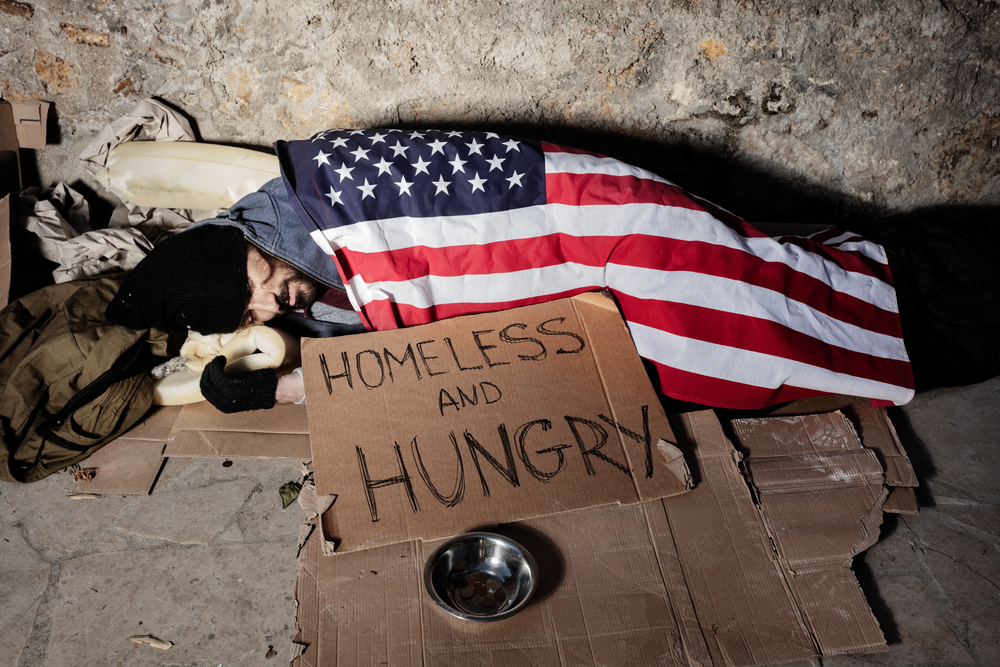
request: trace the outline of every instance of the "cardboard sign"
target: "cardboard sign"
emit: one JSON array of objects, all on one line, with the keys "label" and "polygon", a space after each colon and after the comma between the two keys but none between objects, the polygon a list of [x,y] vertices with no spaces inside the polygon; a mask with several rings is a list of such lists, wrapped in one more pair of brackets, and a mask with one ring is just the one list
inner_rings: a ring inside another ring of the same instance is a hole
[{"label": "cardboard sign", "polygon": [[317,494],[336,494],[329,536],[339,540],[338,551],[348,551],[412,539],[444,537],[478,526],[609,503],[627,504],[679,494],[689,487],[690,475],[656,395],[613,301],[595,293],[497,313],[462,317],[414,328],[303,342],[302,357]]}]

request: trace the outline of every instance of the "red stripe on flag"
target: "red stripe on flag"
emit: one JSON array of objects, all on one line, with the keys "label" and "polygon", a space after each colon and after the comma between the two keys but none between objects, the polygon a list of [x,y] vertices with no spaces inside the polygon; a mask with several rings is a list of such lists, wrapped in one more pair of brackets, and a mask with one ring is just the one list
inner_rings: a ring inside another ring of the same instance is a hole
[{"label": "red stripe on flag", "polygon": [[812,396],[825,395],[829,393],[797,387],[785,384],[777,388],[759,387],[685,371],[652,361],[659,378],[660,385],[668,396],[697,404],[729,409],[756,409]]},{"label": "red stripe on flag", "polygon": [[422,308],[385,299],[374,300],[363,306],[364,312],[376,330],[386,330],[413,326],[464,315],[494,312],[566,298],[596,290],[592,287],[581,287],[572,290],[511,301],[484,303],[469,302],[437,304],[428,308]]},{"label": "red stripe on flag", "polygon": [[[558,265],[567,262],[601,268],[610,263],[659,271],[682,271],[714,276],[768,289],[816,309],[844,322],[883,334],[899,336],[899,325],[896,315],[857,298],[837,291],[825,283],[808,275],[797,273],[784,264],[764,261],[741,250],[694,242],[637,235],[622,237],[576,237],[558,233],[538,238],[512,240],[477,246],[462,246],[442,248],[419,246],[379,253],[356,253],[346,249],[337,250],[338,263],[344,270],[345,281],[359,275],[367,284],[401,281],[426,276],[494,275]],[[627,285],[599,285],[629,291]]]},{"label": "red stripe on flag", "polygon": [[639,299],[615,293],[626,321],[646,326],[679,336],[741,350],[769,355],[827,369],[834,372],[908,388],[914,387],[909,362],[873,356],[826,343],[772,321],[680,303]]},{"label": "red stripe on flag", "polygon": [[672,185],[648,179],[643,179],[632,176],[617,176],[597,174],[552,173],[546,175],[546,201],[550,204],[559,204],[575,206],[602,205],[653,204],[692,210],[705,211],[704,207],[691,200],[683,190]]}]

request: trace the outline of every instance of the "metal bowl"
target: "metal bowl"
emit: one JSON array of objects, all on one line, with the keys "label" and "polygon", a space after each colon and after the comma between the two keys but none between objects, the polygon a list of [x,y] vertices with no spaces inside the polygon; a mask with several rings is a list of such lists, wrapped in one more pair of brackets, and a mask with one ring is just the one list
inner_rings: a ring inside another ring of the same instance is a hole
[{"label": "metal bowl", "polygon": [[461,619],[481,622],[502,620],[517,613],[525,607],[535,592],[538,582],[538,569],[535,560],[521,545],[506,537],[491,533],[477,532],[457,536],[438,547],[427,561],[424,571],[425,586],[432,599],[444,610]]}]

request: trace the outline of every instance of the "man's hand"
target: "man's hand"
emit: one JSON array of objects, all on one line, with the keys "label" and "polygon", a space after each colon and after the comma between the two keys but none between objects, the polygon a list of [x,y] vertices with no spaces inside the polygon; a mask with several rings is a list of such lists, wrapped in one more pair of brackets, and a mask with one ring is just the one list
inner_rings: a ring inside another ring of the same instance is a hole
[{"label": "man's hand", "polygon": [[243,374],[230,375],[225,372],[226,358],[220,355],[216,357],[203,370],[200,382],[201,393],[210,403],[222,412],[228,414],[245,411],[272,408],[275,403],[275,396],[277,385],[277,377],[274,369],[262,369]]},{"label": "man's hand", "polygon": [[296,372],[279,376],[277,380],[277,388],[275,396],[275,403],[299,403],[304,397],[304,385],[302,376]]}]

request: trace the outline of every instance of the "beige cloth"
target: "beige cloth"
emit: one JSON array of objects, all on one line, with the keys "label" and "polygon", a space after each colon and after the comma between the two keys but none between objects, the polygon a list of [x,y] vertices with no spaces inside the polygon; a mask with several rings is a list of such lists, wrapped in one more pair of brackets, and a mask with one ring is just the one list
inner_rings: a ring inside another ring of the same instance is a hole
[{"label": "beige cloth", "polygon": [[111,228],[93,231],[90,227],[89,206],[84,197],[65,184],[60,184],[51,189],[29,188],[20,196],[19,217],[21,225],[34,235],[34,251],[43,257],[60,265],[53,272],[54,282],[60,283],[117,270],[131,270],[152,249],[152,245],[139,229],[131,228]]},{"label": "beige cloth", "polygon": [[[217,211],[180,210],[139,207],[125,200],[116,208],[106,229],[91,230],[89,206],[83,196],[64,183],[51,188],[30,188],[21,195],[19,210],[20,225],[35,236],[32,250],[60,266],[52,272],[55,282],[60,283],[115,270],[131,270],[160,241],[199,220],[214,217]],[[126,141],[196,141],[194,131],[186,118],[177,111],[152,98],[140,101],[125,115],[106,126],[78,157],[91,175],[105,167],[110,150]],[[112,191],[121,199],[121,193]]]}]

